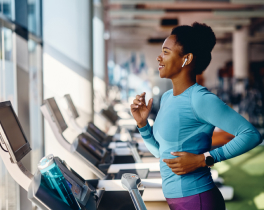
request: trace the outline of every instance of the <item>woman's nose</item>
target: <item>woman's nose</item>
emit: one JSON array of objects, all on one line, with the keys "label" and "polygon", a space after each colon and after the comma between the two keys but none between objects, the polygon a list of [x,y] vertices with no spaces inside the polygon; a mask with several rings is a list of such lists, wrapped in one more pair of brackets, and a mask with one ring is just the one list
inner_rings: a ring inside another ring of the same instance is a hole
[{"label": "woman's nose", "polygon": [[160,55],[155,59],[159,62],[161,61],[161,56]]}]

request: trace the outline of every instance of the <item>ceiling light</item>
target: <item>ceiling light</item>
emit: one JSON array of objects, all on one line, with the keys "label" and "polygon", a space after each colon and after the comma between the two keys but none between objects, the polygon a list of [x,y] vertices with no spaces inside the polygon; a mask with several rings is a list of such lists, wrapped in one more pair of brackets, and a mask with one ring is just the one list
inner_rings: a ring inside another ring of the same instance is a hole
[{"label": "ceiling light", "polygon": [[216,32],[223,32],[221,33],[228,32],[233,32],[237,29],[236,28],[235,26],[215,26],[211,28],[213,29],[212,30]]},{"label": "ceiling light", "polygon": [[164,15],[165,13],[165,11],[163,10],[147,10],[141,9],[135,10],[137,9],[131,9],[127,10],[110,10],[109,13],[110,16],[129,16],[127,15],[131,16],[132,14],[132,16],[139,15]]},{"label": "ceiling light", "polygon": [[207,19],[202,21],[208,25],[249,25],[250,23],[250,19]]},{"label": "ceiling light", "polygon": [[124,26],[129,25],[138,25],[153,26],[157,26],[161,23],[160,22],[159,20],[150,20],[134,19],[114,19],[110,21],[111,25],[115,26],[126,25]]},{"label": "ceiling light", "polygon": [[240,4],[252,4],[250,5],[257,4],[264,4],[264,1],[262,0],[231,0],[231,3]]},{"label": "ceiling light", "polygon": [[251,18],[253,18],[264,17],[264,10],[250,11],[244,10],[246,11],[214,11],[213,14],[217,16],[234,17]]},{"label": "ceiling light", "polygon": [[[161,1],[159,0],[110,0],[109,3],[112,4],[127,4],[131,5],[136,4],[140,4],[155,3],[161,3]],[[163,0],[162,3],[170,3],[175,2],[174,0]]]}]

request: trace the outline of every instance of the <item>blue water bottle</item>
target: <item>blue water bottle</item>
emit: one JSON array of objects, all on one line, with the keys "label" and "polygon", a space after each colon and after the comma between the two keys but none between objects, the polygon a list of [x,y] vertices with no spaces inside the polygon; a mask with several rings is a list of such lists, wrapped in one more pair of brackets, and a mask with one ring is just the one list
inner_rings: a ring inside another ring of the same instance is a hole
[{"label": "blue water bottle", "polygon": [[50,188],[57,191],[63,201],[68,205],[74,210],[81,210],[81,208],[73,195],[71,190],[58,166],[54,160],[54,156],[51,154],[43,158],[39,161],[38,168],[43,176],[46,182]]}]

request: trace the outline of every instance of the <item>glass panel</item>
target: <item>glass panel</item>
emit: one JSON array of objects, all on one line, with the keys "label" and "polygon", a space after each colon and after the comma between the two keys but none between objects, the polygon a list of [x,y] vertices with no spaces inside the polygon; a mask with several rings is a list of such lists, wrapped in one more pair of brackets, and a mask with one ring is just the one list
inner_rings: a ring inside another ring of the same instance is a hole
[{"label": "glass panel", "polygon": [[40,107],[42,103],[42,79],[41,56],[41,46],[32,40],[28,40],[29,57],[29,61],[30,83],[30,120],[30,135],[32,151],[31,156],[31,164],[32,172],[35,172],[37,169],[37,165],[43,155],[42,148],[43,148],[42,133],[42,115],[40,111]]},{"label": "glass panel", "polygon": [[40,37],[41,37],[41,14],[40,10],[41,10],[40,0],[28,0],[28,30],[32,33]]},{"label": "glass panel", "polygon": [[[15,66],[13,63],[13,39],[12,30],[5,28],[0,28],[1,34],[0,32],[1,54],[0,83],[0,101],[6,100],[10,100],[12,103],[14,108],[16,109],[17,98],[16,93],[16,71]],[[18,185],[11,177],[6,169],[4,164],[0,158],[0,210],[17,210],[19,206],[19,196],[18,198],[19,189]]]},{"label": "glass panel", "polygon": [[14,14],[13,10],[14,4],[14,0],[2,0],[2,10],[4,15],[12,20],[14,20]]},{"label": "glass panel", "polygon": [[13,59],[13,52],[12,48],[13,48],[12,44],[13,40],[12,36],[12,32],[11,30],[6,28],[2,28],[1,39],[2,43],[1,58],[1,92],[2,100],[10,100],[15,108],[16,106],[16,102],[15,98],[16,94],[16,74],[15,67],[12,61]]}]

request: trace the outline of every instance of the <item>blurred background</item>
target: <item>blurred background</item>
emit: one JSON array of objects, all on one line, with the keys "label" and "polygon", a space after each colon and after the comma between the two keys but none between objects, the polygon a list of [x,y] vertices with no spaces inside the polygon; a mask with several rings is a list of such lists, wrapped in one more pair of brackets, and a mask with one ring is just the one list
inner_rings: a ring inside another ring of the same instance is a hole
[{"label": "blurred background", "polygon": [[[57,99],[62,109],[66,110],[62,97],[66,94],[70,94],[80,114],[79,123],[84,124],[90,119],[104,131],[108,131],[111,123],[100,116],[101,110],[111,106],[118,112],[120,118],[129,118],[129,107],[135,95],[146,92],[147,100],[153,97],[154,103],[150,118],[154,120],[159,109],[160,98],[164,92],[172,88],[170,80],[159,78],[157,57],[161,51],[162,43],[174,27],[185,24],[190,25],[195,21],[208,24],[216,34],[217,42],[212,52],[212,60],[206,71],[197,78],[197,82],[206,87],[255,126],[263,136],[264,132],[264,0],[77,0],[0,0],[0,101],[10,100],[13,105],[32,148],[32,153],[25,158],[24,163],[32,172],[36,171],[37,162],[45,155],[51,153],[60,154],[59,150],[54,151],[54,135],[44,121],[39,108],[45,98],[53,97]],[[215,165],[215,167],[228,185],[234,187],[234,199],[226,202],[227,210],[246,209],[264,209],[264,146],[260,146],[239,157]],[[32,208],[25,191],[14,182],[0,159],[0,210],[26,210]],[[220,145],[229,141],[233,137],[217,128],[214,134],[214,145]],[[84,177],[93,177],[85,168],[81,168]],[[71,129],[65,133],[71,137]]]}]

